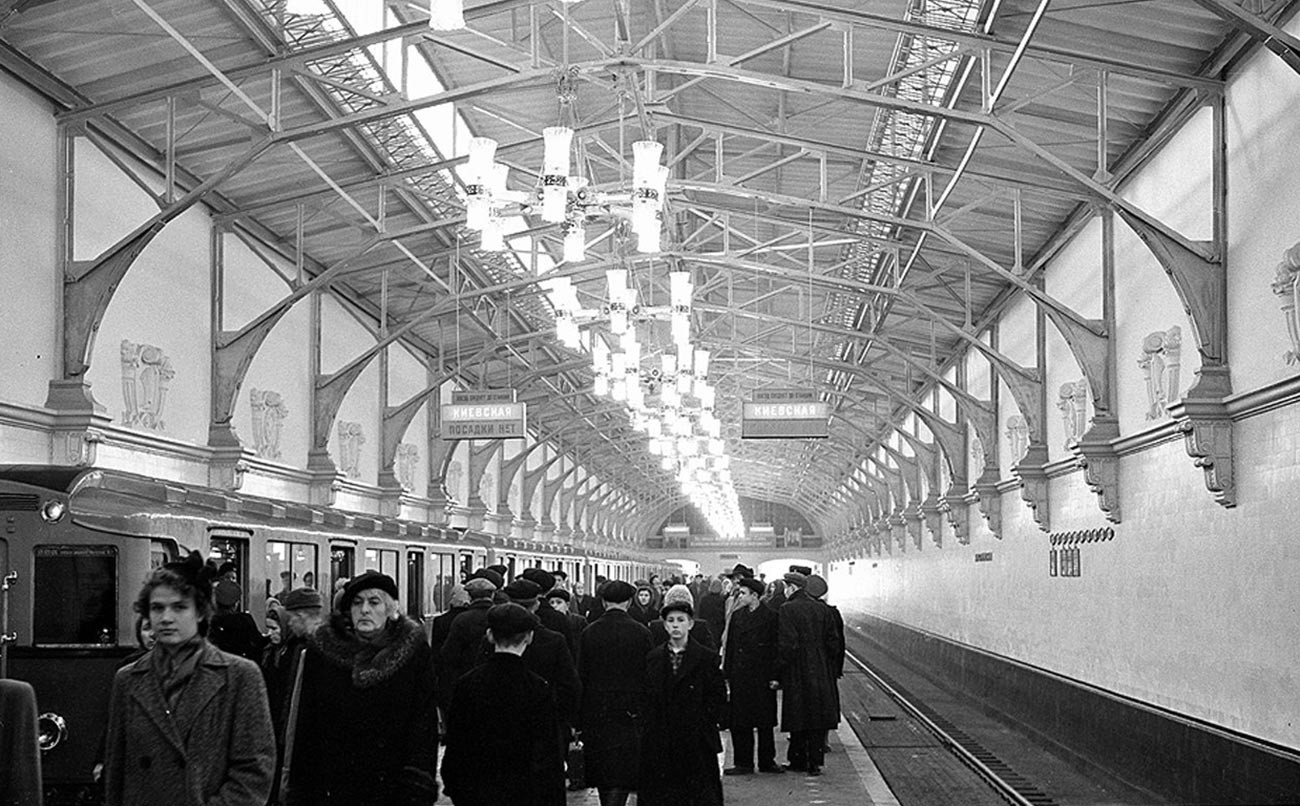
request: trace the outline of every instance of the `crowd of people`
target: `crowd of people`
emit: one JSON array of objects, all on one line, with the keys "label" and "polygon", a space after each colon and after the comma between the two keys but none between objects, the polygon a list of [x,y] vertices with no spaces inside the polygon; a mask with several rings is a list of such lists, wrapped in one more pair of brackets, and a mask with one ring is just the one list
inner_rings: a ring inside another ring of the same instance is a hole
[{"label": "crowd of people", "polygon": [[[712,806],[723,802],[723,775],[822,773],[829,731],[839,722],[838,682],[844,663],[843,621],[825,600],[826,581],[801,566],[768,583],[740,564],[710,579],[597,580],[594,595],[570,590],[563,572],[531,567],[510,578],[502,565],[478,569],[452,591],[450,609],[422,624],[403,614],[394,578],[372,569],[340,584],[332,597],[287,579],[268,604],[264,634],[238,602],[237,568],[217,567],[197,554],[154,570],[135,602],[142,649],[117,671],[101,768],[107,804],[167,804],[413,806],[437,802],[440,792],[456,806],[561,806],[568,790],[596,787],[602,806],[623,806],[633,794],[642,806]],[[732,762],[719,770],[723,730],[731,734]],[[790,735],[784,764],[777,760],[778,711],[780,731]]]}]

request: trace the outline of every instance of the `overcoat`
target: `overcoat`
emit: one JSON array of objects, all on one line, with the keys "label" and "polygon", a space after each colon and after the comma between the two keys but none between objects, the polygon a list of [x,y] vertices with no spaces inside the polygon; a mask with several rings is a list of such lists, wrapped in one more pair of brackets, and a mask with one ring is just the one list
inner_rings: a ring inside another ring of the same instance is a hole
[{"label": "overcoat", "polygon": [[[566,642],[560,634],[541,626],[535,629],[532,640],[524,652],[522,657],[526,668],[544,679],[548,684],[555,703],[557,720],[565,727],[571,726],[577,721],[581,688],[577,672]],[[499,654],[494,651],[492,643],[484,639],[480,651],[479,665]]]},{"label": "overcoat", "polygon": [[729,683],[730,691],[729,726],[736,728],[772,727],[777,724],[776,693],[770,686],[770,681],[779,680],[777,669],[777,614],[760,604],[753,610],[740,606],[733,611],[728,632],[728,644],[724,662],[724,674]]},{"label": "overcoat", "polygon": [[447,636],[439,650],[438,683],[442,692],[444,708],[449,700],[456,681],[478,662],[482,644],[487,628],[487,610],[495,604],[491,598],[481,598],[474,600],[452,620]]},{"label": "overcoat", "polygon": [[589,624],[580,639],[579,676],[582,686],[582,703],[579,722],[585,748],[586,781],[591,787],[636,789],[639,770],[640,734],[644,694],[645,659],[652,646],[649,630],[621,610],[610,608]]},{"label": "overcoat", "polygon": [[304,662],[303,677],[291,765],[288,798],[290,806],[388,806],[433,803],[436,798],[437,725],[432,658],[422,627],[405,617],[389,623],[382,643],[364,645],[342,627],[337,618],[314,631]]},{"label": "overcoat", "polygon": [[191,680],[186,684],[174,711],[170,710],[148,654],[117,671],[113,684],[105,762],[105,793],[108,806],[264,806],[270,794],[276,758],[276,749],[263,675],[253,662],[225,653],[204,641]]},{"label": "overcoat", "polygon": [[[701,619],[695,619],[689,635],[690,640],[696,641],[707,648],[716,651],[718,647],[718,642],[708,623]],[[650,630],[653,643],[657,646],[668,642],[669,636],[662,618],[657,618],[649,623],[646,627]]]},{"label": "overcoat", "polygon": [[445,792],[457,806],[564,806],[566,796],[562,747],[556,738],[559,730],[552,691],[544,679],[529,670],[520,656],[495,651],[491,657],[458,680],[448,714],[447,743],[441,769]]},{"label": "overcoat", "polygon": [[837,648],[842,638],[836,629],[828,607],[812,598],[802,590],[797,590],[781,607],[778,613],[778,663],[782,684],[781,730],[785,732],[834,729],[839,723],[839,705],[838,690],[834,677],[834,657],[843,650]]},{"label": "overcoat", "polygon": [[655,647],[646,657],[646,712],[638,802],[639,806],[721,806],[723,798],[718,756],[722,749],[718,727],[726,704],[726,688],[716,653],[694,641],[688,641],[678,672],[674,675],[669,657],[670,647],[666,644]]}]

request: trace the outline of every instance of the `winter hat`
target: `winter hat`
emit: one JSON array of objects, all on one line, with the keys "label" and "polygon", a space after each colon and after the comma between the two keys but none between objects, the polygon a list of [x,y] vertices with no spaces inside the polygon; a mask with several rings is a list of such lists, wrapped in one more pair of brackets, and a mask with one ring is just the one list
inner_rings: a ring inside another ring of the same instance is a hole
[{"label": "winter hat", "polygon": [[566,602],[571,601],[571,593],[566,589],[557,587],[548,592],[546,595],[547,600],[558,598]]},{"label": "winter hat", "polygon": [[538,628],[540,623],[536,616],[521,605],[512,602],[495,605],[487,611],[487,625],[497,643],[513,643],[520,635]]},{"label": "winter hat", "polygon": [[362,591],[373,589],[381,590],[396,600],[399,595],[396,583],[392,577],[374,570],[370,569],[353,578],[344,586],[339,607],[346,608],[350,607],[353,599]]},{"label": "winter hat", "polygon": [[483,577],[475,577],[470,579],[464,584],[464,588],[471,600],[490,598],[496,592],[497,588],[491,581]]},{"label": "winter hat", "polygon": [[538,585],[541,593],[546,593],[553,589],[556,584],[556,577],[551,573],[541,568],[526,568],[521,574],[522,578],[530,581]]},{"label": "winter hat", "polygon": [[714,593],[721,594],[723,590],[723,584],[721,579],[714,578],[709,581],[708,588],[708,593]]},{"label": "winter hat", "polygon": [[732,569],[724,574],[724,576],[731,577],[752,577],[753,573],[752,569],[738,562]]},{"label": "winter hat", "polygon": [[694,609],[691,601],[678,598],[667,602],[660,608],[659,614],[661,619],[665,619],[668,614],[674,612],[683,612],[694,619]]},{"label": "winter hat", "polygon": [[783,580],[788,584],[793,584],[806,589],[808,580],[806,575],[792,571],[783,575]]},{"label": "winter hat", "polygon": [[748,589],[761,596],[765,590],[765,586],[762,582],[751,577],[745,577],[738,580],[736,584],[740,587]]},{"label": "winter hat", "polygon": [[694,607],[694,597],[687,585],[678,584],[670,587],[664,595],[663,603],[665,606],[671,603],[683,601]]},{"label": "winter hat", "polygon": [[316,608],[323,608],[323,600],[319,591],[309,588],[296,588],[285,595],[281,605],[285,611],[291,611]]},{"label": "winter hat", "polygon": [[484,579],[492,583],[495,589],[499,589],[503,587],[505,583],[504,576],[492,567],[487,567],[478,570],[471,574],[469,579]]},{"label": "winter hat", "polygon": [[828,591],[828,585],[825,579],[819,575],[814,574],[807,577],[807,593],[814,598],[820,598],[826,595]]},{"label": "winter hat", "polygon": [[811,567],[799,565],[790,565],[789,571],[802,574],[805,576],[810,576],[813,572]]},{"label": "winter hat", "polygon": [[630,584],[621,580],[612,580],[607,582],[600,590],[600,596],[604,601],[614,603],[621,603],[628,602],[635,594],[636,589]]},{"label": "winter hat", "polygon": [[538,602],[538,598],[542,591],[541,587],[530,579],[519,577],[514,580],[503,589],[504,593],[508,596],[510,601],[525,607],[529,607]]}]

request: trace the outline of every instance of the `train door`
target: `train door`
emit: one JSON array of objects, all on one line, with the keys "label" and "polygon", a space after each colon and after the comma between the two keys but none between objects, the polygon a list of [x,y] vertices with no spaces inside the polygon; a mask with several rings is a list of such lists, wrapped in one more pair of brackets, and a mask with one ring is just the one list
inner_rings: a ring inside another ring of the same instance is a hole
[{"label": "train door", "polygon": [[14,577],[10,577],[9,557],[7,540],[0,538],[0,679],[5,679],[7,675],[7,646],[13,640],[10,636],[10,588],[16,579],[16,572]]},{"label": "train door", "polygon": [[463,584],[475,570],[473,552],[460,552],[459,582]]},{"label": "train door", "polygon": [[459,580],[456,554],[449,552],[438,552],[433,554],[431,558],[433,565],[431,570],[433,576],[432,605],[436,613],[445,612],[449,607],[449,602],[452,588]]},{"label": "train door", "polygon": [[341,543],[330,543],[330,577],[328,581],[328,587],[322,589],[328,602],[332,597],[334,589],[341,580],[349,579],[356,574],[356,545]]},{"label": "train door", "polygon": [[221,567],[230,562],[235,568],[240,594],[239,609],[249,609],[249,599],[253,582],[250,578],[249,545],[252,534],[251,530],[220,526],[209,526],[208,531],[208,558]]},{"label": "train door", "polygon": [[509,582],[513,580],[516,574],[517,558],[515,554],[508,554],[505,559],[505,564],[507,568],[506,581]]},{"label": "train door", "polygon": [[425,560],[424,551],[417,549],[407,549],[407,584],[406,588],[407,614],[417,620],[422,620],[425,614]]}]

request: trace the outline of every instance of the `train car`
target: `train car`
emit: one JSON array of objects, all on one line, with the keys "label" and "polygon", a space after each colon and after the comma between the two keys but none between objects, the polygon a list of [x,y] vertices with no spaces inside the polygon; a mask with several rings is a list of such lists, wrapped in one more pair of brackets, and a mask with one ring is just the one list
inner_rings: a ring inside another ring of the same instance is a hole
[{"label": "train car", "polygon": [[372,567],[397,579],[407,613],[419,619],[445,609],[454,584],[490,560],[484,537],[421,524],[395,522],[231,494],[100,469],[0,466],[0,576],[4,579],[0,605],[0,675],[31,682],[37,692],[47,804],[96,802],[92,772],[100,754],[112,677],[124,658],[137,648],[134,600],[150,569],[196,550],[216,562],[235,564],[246,610],[263,624],[267,599],[283,585],[310,584],[329,592],[337,582]]}]

